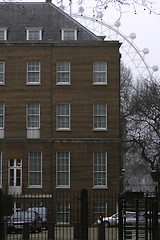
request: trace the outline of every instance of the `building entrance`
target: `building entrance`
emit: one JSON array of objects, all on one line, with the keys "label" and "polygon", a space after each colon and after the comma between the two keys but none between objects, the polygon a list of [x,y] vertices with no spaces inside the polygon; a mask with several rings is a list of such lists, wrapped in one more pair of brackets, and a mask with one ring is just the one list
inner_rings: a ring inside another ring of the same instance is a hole
[{"label": "building entrance", "polygon": [[8,164],[8,194],[14,195],[15,194],[21,194],[22,192],[22,160],[20,159],[9,159]]}]

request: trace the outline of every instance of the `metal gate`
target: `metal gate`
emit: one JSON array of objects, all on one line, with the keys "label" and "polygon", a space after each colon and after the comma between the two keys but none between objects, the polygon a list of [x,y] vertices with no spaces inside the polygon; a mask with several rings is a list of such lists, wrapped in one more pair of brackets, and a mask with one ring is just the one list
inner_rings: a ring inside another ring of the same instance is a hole
[{"label": "metal gate", "polygon": [[145,194],[142,192],[125,192],[119,195],[119,240],[131,240],[129,239],[136,240],[158,240],[160,239],[159,230],[160,219],[158,219],[159,214],[158,213],[158,198],[156,193],[154,196],[143,195]]}]

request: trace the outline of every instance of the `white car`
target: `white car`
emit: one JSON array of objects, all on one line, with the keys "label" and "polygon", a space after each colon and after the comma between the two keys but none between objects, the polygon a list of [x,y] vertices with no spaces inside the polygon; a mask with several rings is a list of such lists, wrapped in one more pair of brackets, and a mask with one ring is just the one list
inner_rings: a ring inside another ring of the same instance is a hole
[{"label": "white car", "polygon": [[[105,225],[105,227],[114,227],[118,226],[119,220],[118,213],[116,213],[109,217],[105,217],[104,216],[103,221]],[[127,222],[131,222],[135,220],[136,213],[135,212],[131,212],[127,211],[125,215],[126,221]],[[99,225],[101,222],[101,221],[99,218],[98,221]]]}]

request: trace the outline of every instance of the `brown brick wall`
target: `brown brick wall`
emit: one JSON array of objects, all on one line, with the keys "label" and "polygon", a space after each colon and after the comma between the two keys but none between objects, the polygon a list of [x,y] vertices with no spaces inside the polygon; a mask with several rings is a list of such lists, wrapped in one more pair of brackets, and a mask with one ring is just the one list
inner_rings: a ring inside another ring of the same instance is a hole
[{"label": "brown brick wall", "polygon": [[[8,170],[8,160],[13,158],[22,159],[22,179],[23,193],[35,192],[35,189],[33,188],[28,189],[28,153],[31,151],[42,151],[42,188],[36,190],[37,192],[44,193],[56,191],[56,151],[70,151],[70,191],[80,191],[83,187],[89,190],[93,188],[93,151],[107,151],[107,183],[109,191],[118,189],[119,183],[118,179],[119,171],[119,143],[101,143],[87,142],[65,143],[59,143],[61,142],[54,143],[40,142],[42,143],[25,142],[21,142],[15,141],[14,143],[12,142],[0,144],[0,149],[2,152],[2,169]],[[8,180],[8,171],[3,171],[3,178],[2,185],[5,190],[7,190]]]},{"label": "brown brick wall", "polygon": [[[0,102],[5,102],[5,139],[0,139],[0,150],[3,154],[3,188],[7,186],[8,164],[8,159],[13,158],[21,158],[23,162],[23,181],[24,191],[28,191],[28,179],[27,175],[28,163],[28,151],[43,151],[43,187],[42,191],[46,192],[55,189],[55,175],[56,171],[55,160],[55,152],[62,149],[67,150],[71,152],[71,189],[75,189],[84,187],[88,188],[92,188],[93,184],[93,151],[107,151],[108,155],[108,188],[118,189],[119,163],[119,146],[118,139],[120,138],[119,127],[119,51],[118,47],[106,46],[95,46],[91,47],[81,46],[76,46],[72,47],[66,46],[62,47],[54,46],[27,46],[19,45],[15,46],[9,45],[4,46],[0,46],[0,59],[5,60],[6,66],[5,86],[0,86]],[[31,140],[26,140],[26,102],[40,102],[41,109],[40,126],[40,135],[42,139],[48,139],[47,141]],[[56,102],[71,102],[71,131],[56,131]],[[108,110],[107,131],[93,132],[93,102],[107,102]],[[71,63],[71,86],[60,86],[56,85],[56,60],[69,60]],[[108,84],[105,86],[93,86],[93,60],[106,60],[108,65]],[[26,64],[28,60],[39,60],[41,63],[41,85],[37,86],[26,86]],[[54,142],[54,138],[59,139],[69,138],[73,140],[72,143]],[[100,142],[86,140],[96,138],[101,139]],[[81,139],[81,142],[74,142],[75,139]],[[21,138],[21,140],[15,140],[15,138]],[[107,143],[102,139],[108,139]],[[48,141],[52,139],[52,144]]]}]

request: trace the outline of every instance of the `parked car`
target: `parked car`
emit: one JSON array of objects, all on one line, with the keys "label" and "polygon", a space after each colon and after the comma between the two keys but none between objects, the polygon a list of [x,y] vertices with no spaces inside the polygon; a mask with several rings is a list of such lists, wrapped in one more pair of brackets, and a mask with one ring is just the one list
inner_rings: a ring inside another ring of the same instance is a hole
[{"label": "parked car", "polygon": [[7,224],[7,229],[8,233],[16,232],[18,231],[22,231],[24,224],[29,224],[29,231],[33,233],[37,231],[41,232],[42,230],[42,220],[40,216],[37,212],[32,211],[22,211],[14,213],[8,221]]},{"label": "parked car", "polygon": [[27,209],[27,211],[36,212],[39,214],[42,220],[42,227],[46,229],[47,229],[47,221],[49,213],[49,212],[48,208],[40,206],[36,206],[38,207],[31,207]]},{"label": "parked car", "polygon": [[[115,214],[109,217],[104,217],[103,220],[105,227],[113,227],[118,226],[119,222],[118,213]],[[136,217],[136,212],[131,212],[127,211],[124,216],[125,222],[126,225],[134,227],[136,226],[137,216]],[[144,211],[138,213],[138,226],[140,227],[144,227],[146,222],[146,212]],[[152,225],[152,212],[149,212],[148,211],[147,216],[148,227]],[[158,222],[160,225],[160,213],[158,213]],[[101,221],[102,220],[98,219],[98,223],[101,223]]]},{"label": "parked car", "polygon": [[[153,219],[152,212],[148,212],[146,213],[145,211],[141,211],[140,213],[139,211],[138,218],[138,222],[139,226],[144,226],[147,221],[148,227],[149,225],[152,226],[152,221]],[[160,213],[158,213],[158,224],[160,224]],[[132,222],[132,225],[135,225],[136,221],[136,214],[135,217],[135,221]],[[147,217],[146,215],[147,213]]]},{"label": "parked car", "polygon": [[[105,227],[114,227],[118,226],[119,222],[119,220],[118,213],[113,214],[112,216],[108,217],[104,217],[103,219],[104,225],[105,223]],[[133,220],[134,222],[135,216],[135,212],[131,212],[127,211],[125,216],[126,218],[126,222],[131,222]],[[102,220],[98,219],[98,224],[102,222],[100,221]]]}]

